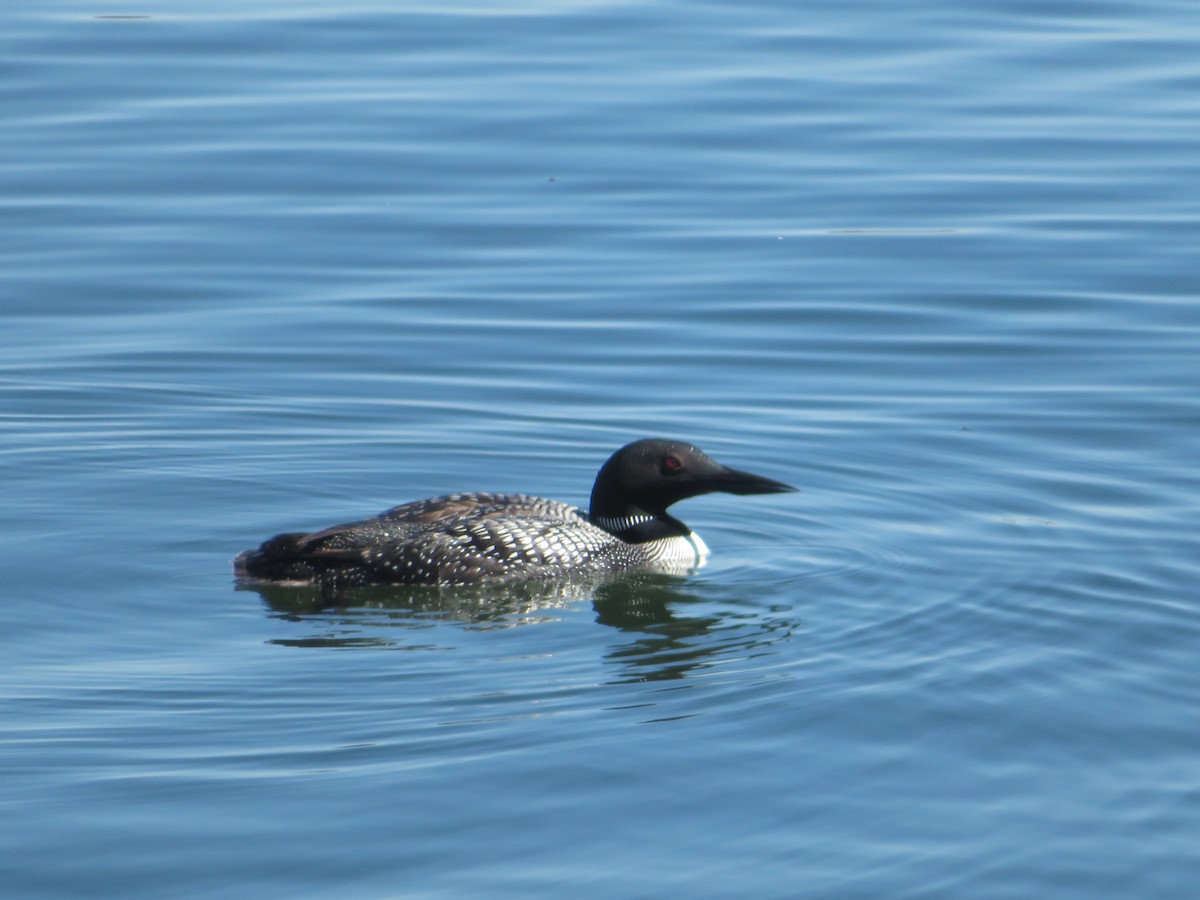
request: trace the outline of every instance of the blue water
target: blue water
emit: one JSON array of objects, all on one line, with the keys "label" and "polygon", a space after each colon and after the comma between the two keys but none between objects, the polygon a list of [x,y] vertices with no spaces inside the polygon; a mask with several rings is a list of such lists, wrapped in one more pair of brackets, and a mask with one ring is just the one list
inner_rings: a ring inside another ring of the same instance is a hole
[{"label": "blue water", "polygon": [[[7,897],[1182,898],[1200,881],[1200,296],[1200,15],[1190,2],[797,3],[566,2],[405,4],[220,1],[111,6],[69,1],[6,11],[0,48],[0,455],[4,469],[0,524],[0,891]],[[370,591],[343,610],[235,586],[229,559],[271,534],[359,518],[406,500],[458,489],[516,490],[585,503],[596,468],[617,445],[648,434],[687,438],[727,463],[799,485],[799,495],[697,498],[675,508],[714,552],[702,572],[559,591]]]}]

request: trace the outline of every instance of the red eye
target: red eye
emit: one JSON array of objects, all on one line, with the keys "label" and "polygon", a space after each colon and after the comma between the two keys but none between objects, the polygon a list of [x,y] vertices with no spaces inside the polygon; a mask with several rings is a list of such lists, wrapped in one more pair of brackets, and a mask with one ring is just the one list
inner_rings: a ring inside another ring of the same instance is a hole
[{"label": "red eye", "polygon": [[666,456],[662,462],[662,470],[664,474],[669,475],[678,473],[682,468],[682,464],[680,460],[673,456]]}]

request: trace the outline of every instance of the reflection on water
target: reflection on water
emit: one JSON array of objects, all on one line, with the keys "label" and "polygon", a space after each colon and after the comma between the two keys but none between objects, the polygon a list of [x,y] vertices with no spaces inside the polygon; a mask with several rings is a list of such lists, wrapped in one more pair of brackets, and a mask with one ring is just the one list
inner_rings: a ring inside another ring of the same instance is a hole
[{"label": "reflection on water", "polygon": [[444,642],[420,639],[441,623],[455,623],[469,630],[503,629],[554,622],[556,612],[590,603],[597,623],[634,636],[632,641],[609,650],[605,659],[622,669],[617,681],[679,680],[729,654],[747,655],[787,637],[793,628],[789,619],[776,617],[780,610],[766,611],[744,601],[717,602],[690,588],[687,579],[645,573],[594,582],[530,583],[442,588],[402,585],[365,587],[346,592],[333,607],[319,589],[240,584],[238,589],[258,593],[276,618],[312,626],[314,633],[298,638],[273,638],[268,643],[284,646],[325,649],[445,650]]},{"label": "reflection on water", "polygon": [[344,590],[333,596],[316,587],[285,587],[263,584],[241,584],[237,589],[257,592],[275,613],[295,621],[318,615],[342,617],[364,626],[426,627],[438,621],[457,622],[474,629],[514,627],[545,620],[549,611],[592,599],[597,589],[596,583],[572,582],[530,582],[449,587],[432,587],[424,585],[378,585]]},{"label": "reflection on water", "polygon": [[777,610],[768,610],[743,599],[714,602],[715,598],[681,590],[683,585],[659,582],[638,584],[616,583],[604,586],[593,602],[598,622],[638,636],[633,642],[613,650],[608,656],[611,661],[621,665],[627,680],[656,681],[683,679],[720,658],[753,655],[786,638],[792,631],[793,609],[782,619],[776,618]]}]

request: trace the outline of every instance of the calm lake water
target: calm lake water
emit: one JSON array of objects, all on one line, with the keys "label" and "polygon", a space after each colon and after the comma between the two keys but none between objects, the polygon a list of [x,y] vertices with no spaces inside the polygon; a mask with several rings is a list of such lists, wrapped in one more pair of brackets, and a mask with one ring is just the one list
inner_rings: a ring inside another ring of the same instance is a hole
[{"label": "calm lake water", "polygon": [[[544,2],[339,5],[291,0],[102,4],[65,1],[5,11],[0,152],[0,428],[3,609],[0,637],[0,893],[7,897],[1182,898],[1200,883],[1200,17],[1194,0],[1030,2]],[[513,490],[585,503],[597,468],[618,445],[647,434],[687,438],[727,463],[798,485],[798,495],[696,498],[675,509],[713,548],[704,571],[567,590],[367,591],[346,608],[319,610],[301,593],[238,589],[229,560],[274,532],[319,527],[448,490]]]}]

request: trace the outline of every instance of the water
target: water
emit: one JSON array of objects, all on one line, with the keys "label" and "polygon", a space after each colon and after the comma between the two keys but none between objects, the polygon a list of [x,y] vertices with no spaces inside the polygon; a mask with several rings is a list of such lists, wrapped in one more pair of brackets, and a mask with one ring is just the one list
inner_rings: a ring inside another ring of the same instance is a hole
[{"label": "water", "polygon": [[[0,163],[0,450],[4,463],[0,882],[6,896],[585,897],[1183,897],[1200,877],[1200,610],[1197,605],[1200,423],[1200,190],[1200,24],[1192,3],[790,3],[329,4],[252,2],[109,7],[67,2],[5,15]],[[800,495],[697,498],[675,509],[713,548],[710,566],[690,578],[643,578],[572,591],[368,592],[348,609],[318,610],[301,595],[237,590],[228,561],[273,532],[323,526],[445,490],[519,490],[585,503],[596,468],[616,446],[644,434],[686,437],[728,463],[799,485]]]}]

